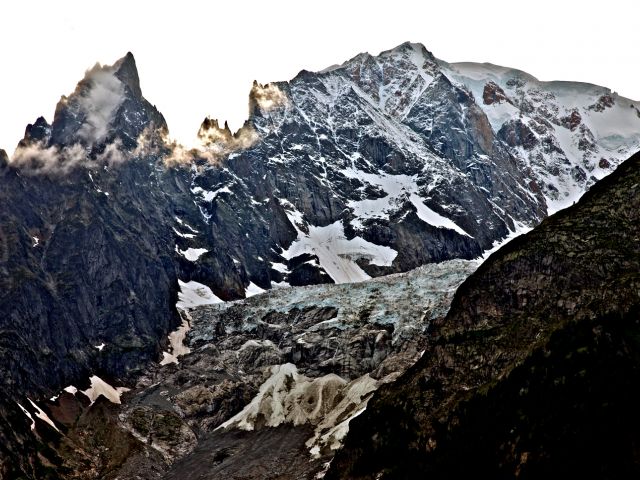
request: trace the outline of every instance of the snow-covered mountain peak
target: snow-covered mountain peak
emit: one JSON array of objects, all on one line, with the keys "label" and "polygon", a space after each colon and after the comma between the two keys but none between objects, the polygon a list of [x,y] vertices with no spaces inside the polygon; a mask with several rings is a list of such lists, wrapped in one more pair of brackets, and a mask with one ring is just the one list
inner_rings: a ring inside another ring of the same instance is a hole
[{"label": "snow-covered mountain peak", "polygon": [[429,84],[438,73],[438,68],[435,58],[423,45],[406,42],[393,49],[382,52],[375,57],[368,53],[361,53],[337,67],[333,67],[320,72],[329,75],[342,75],[352,82],[375,104],[388,114],[399,117],[406,113],[412,102]]},{"label": "snow-covered mountain peak", "polygon": [[535,172],[549,208],[552,212],[571,204],[593,183],[606,175],[640,146],[640,112],[637,107],[638,103],[614,93],[610,89],[586,83],[563,81],[543,82],[522,71],[489,64],[440,62],[443,72],[455,81],[469,89],[482,106],[499,138],[510,146],[514,155],[523,159]]},{"label": "snow-covered mountain peak", "polygon": [[[210,195],[212,202],[196,199],[207,218],[215,218],[221,207],[247,210],[267,224],[280,224],[275,247],[269,246],[250,256],[263,258],[268,269],[251,280],[264,289],[271,285],[263,278],[273,278],[274,284],[326,281],[328,276],[335,281],[356,280],[457,256],[471,258],[521,226],[532,226],[553,211],[571,204],[594,182],[605,175],[640,144],[640,118],[634,103],[601,87],[573,82],[541,82],[523,71],[489,64],[461,63],[449,64],[437,59],[422,45],[408,42],[374,56],[363,52],[343,63],[318,72],[302,71],[290,81],[252,87],[250,124],[260,138],[254,144],[223,159],[224,172],[212,167],[195,180],[198,187],[212,193],[228,187],[230,195]],[[267,220],[261,206],[267,204],[279,211]],[[234,258],[247,258],[241,246],[233,246]],[[277,272],[269,268],[270,264],[284,265]]]},{"label": "snow-covered mountain peak", "polygon": [[[237,284],[269,287],[335,281],[355,281],[453,258],[474,258],[516,229],[534,225],[551,212],[571,203],[595,181],[610,172],[627,153],[637,147],[640,136],[640,115],[634,103],[601,87],[571,82],[540,82],[524,72],[490,64],[448,63],[438,60],[423,45],[408,42],[374,56],[364,52],[335,67],[316,73],[303,70],[291,81],[253,85],[249,96],[250,118],[237,133],[208,118],[197,133],[204,152],[216,161],[190,153],[198,165],[184,172],[190,202],[195,202],[198,215],[187,219],[202,234],[194,238],[179,236],[177,253],[193,250],[212,252],[197,258],[187,266],[208,278],[210,269],[201,265],[215,255],[224,256],[224,269],[237,269],[233,293],[222,278],[216,278],[214,292],[225,298],[238,295]],[[128,54],[111,66],[97,66],[89,71],[74,93],[60,103],[53,126],[37,120],[24,137],[53,146],[79,146],[81,157],[115,143],[134,151],[141,133],[153,124],[166,130],[163,117],[142,97],[134,56]]]}]

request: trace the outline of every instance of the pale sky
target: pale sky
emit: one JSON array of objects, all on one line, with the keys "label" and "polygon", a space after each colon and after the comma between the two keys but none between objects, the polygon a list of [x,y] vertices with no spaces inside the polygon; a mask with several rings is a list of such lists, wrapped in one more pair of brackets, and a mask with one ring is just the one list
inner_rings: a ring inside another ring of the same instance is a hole
[{"label": "pale sky", "polygon": [[86,0],[2,0],[0,7],[0,147],[12,153],[27,124],[42,115],[51,123],[59,96],[70,93],[86,71],[97,62],[111,64],[131,50],[137,61],[143,93],[166,117],[172,137],[189,144],[205,115],[229,121],[232,128],[238,128],[247,116],[247,98],[253,79],[262,83],[292,79],[301,69],[318,70],[344,61],[364,50],[376,55],[405,41],[422,43],[439,58],[450,62],[479,61],[519,68],[543,80],[574,80],[604,85],[629,98],[640,100],[640,49],[637,37],[640,8],[639,0],[611,0],[600,2],[587,0],[485,1],[325,0],[313,3],[300,0],[155,1],[121,0],[94,2]]}]

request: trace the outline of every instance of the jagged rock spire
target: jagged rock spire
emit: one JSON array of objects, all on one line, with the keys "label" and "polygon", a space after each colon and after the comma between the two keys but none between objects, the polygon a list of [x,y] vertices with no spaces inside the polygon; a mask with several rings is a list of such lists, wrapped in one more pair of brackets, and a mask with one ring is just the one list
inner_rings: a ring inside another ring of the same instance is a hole
[{"label": "jagged rock spire", "polygon": [[129,87],[134,96],[138,98],[142,98],[142,92],[141,92],[139,76],[134,56],[131,52],[127,52],[127,54],[113,65],[115,72],[115,76],[124,84]]}]

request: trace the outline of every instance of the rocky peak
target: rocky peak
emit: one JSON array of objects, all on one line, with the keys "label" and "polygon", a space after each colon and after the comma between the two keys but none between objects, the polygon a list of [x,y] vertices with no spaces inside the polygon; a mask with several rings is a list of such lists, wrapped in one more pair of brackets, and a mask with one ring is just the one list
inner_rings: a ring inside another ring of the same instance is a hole
[{"label": "rocky peak", "polygon": [[255,80],[254,81],[249,96],[249,118],[252,119],[256,116],[264,116],[276,108],[287,105],[287,97],[283,90],[275,83],[271,83],[261,84]]},{"label": "rocky peak", "polygon": [[19,143],[19,147],[24,147],[39,142],[47,143],[51,135],[51,126],[44,117],[40,116],[33,124],[28,124],[26,128],[24,138]]},{"label": "rocky peak", "polygon": [[425,48],[423,44],[406,42],[392,49],[381,52],[375,59],[381,66],[385,73],[385,84],[393,83],[398,77],[403,77],[407,75],[412,76],[416,74],[426,80],[429,77],[434,77],[441,71],[437,60],[430,51]]},{"label": "rocky peak", "polygon": [[79,82],[74,92],[67,96],[62,97],[56,108],[49,145],[68,146],[78,143],[87,147],[96,147],[100,150],[104,145],[119,139],[125,147],[132,148],[136,145],[138,137],[144,129],[152,124],[160,130],[166,130],[166,123],[162,115],[142,95],[134,56],[130,52],[111,66],[98,64],[85,73],[85,77]]},{"label": "rocky peak", "polygon": [[211,119],[210,117],[206,117],[201,125],[199,132],[205,131],[210,129],[214,129],[223,132],[229,136],[231,136],[231,132],[227,121],[224,122],[224,126],[220,128],[218,119]]},{"label": "rocky peak", "polygon": [[381,52],[377,57],[365,52],[359,54],[337,67],[332,67],[320,73],[329,75],[336,74],[342,75],[352,82],[375,102],[379,104],[387,113],[397,117],[402,117],[415,99],[439,72],[437,61],[433,56],[423,45],[406,42],[393,49]]},{"label": "rocky peak", "polygon": [[380,57],[390,56],[405,55],[416,55],[423,58],[426,61],[436,63],[436,59],[432,53],[421,43],[415,43],[407,41],[390,50],[385,51],[380,53]]},{"label": "rocky peak", "polygon": [[206,117],[202,123],[196,137],[202,140],[204,144],[218,143],[220,142],[224,143],[232,141],[233,135],[226,121],[225,120],[224,127],[220,127],[217,119],[211,119],[210,117]]},{"label": "rocky peak", "polygon": [[344,64],[342,69],[345,74],[361,88],[372,96],[377,102],[379,99],[379,87],[383,80],[383,73],[375,58],[368,53],[361,53],[349,61]]},{"label": "rocky peak", "polygon": [[589,106],[589,110],[592,110],[596,112],[602,112],[608,108],[614,107],[615,102],[614,98],[609,94],[605,94],[600,97],[597,102]]},{"label": "rocky peak", "polygon": [[520,119],[514,119],[505,122],[498,132],[498,138],[505,142],[508,146],[513,147],[522,146],[524,149],[529,150],[533,149],[539,143],[533,131]]},{"label": "rocky peak", "polygon": [[127,54],[113,65],[114,75],[124,84],[128,87],[136,98],[141,98],[142,94],[140,86],[140,81],[134,56],[131,52],[127,52]]},{"label": "rocky peak", "polygon": [[582,118],[578,110],[574,109],[571,114],[564,117],[560,119],[562,125],[566,128],[570,129],[571,131],[575,131],[581,123]]}]

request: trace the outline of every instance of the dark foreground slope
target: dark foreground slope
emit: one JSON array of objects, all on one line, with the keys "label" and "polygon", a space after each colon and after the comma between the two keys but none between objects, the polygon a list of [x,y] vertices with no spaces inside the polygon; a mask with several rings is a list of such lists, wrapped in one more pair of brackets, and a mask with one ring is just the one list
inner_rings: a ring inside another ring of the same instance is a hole
[{"label": "dark foreground slope", "polygon": [[638,478],[640,471],[640,393],[637,387],[640,375],[640,154],[636,154],[607,178],[593,187],[578,204],[545,220],[538,228],[508,244],[480,267],[459,289],[447,318],[431,326],[431,343],[420,361],[396,383],[382,390],[371,402],[367,411],[353,422],[343,451],[336,457],[327,478],[415,478],[416,474],[436,478],[462,478],[467,475],[479,478]]}]

